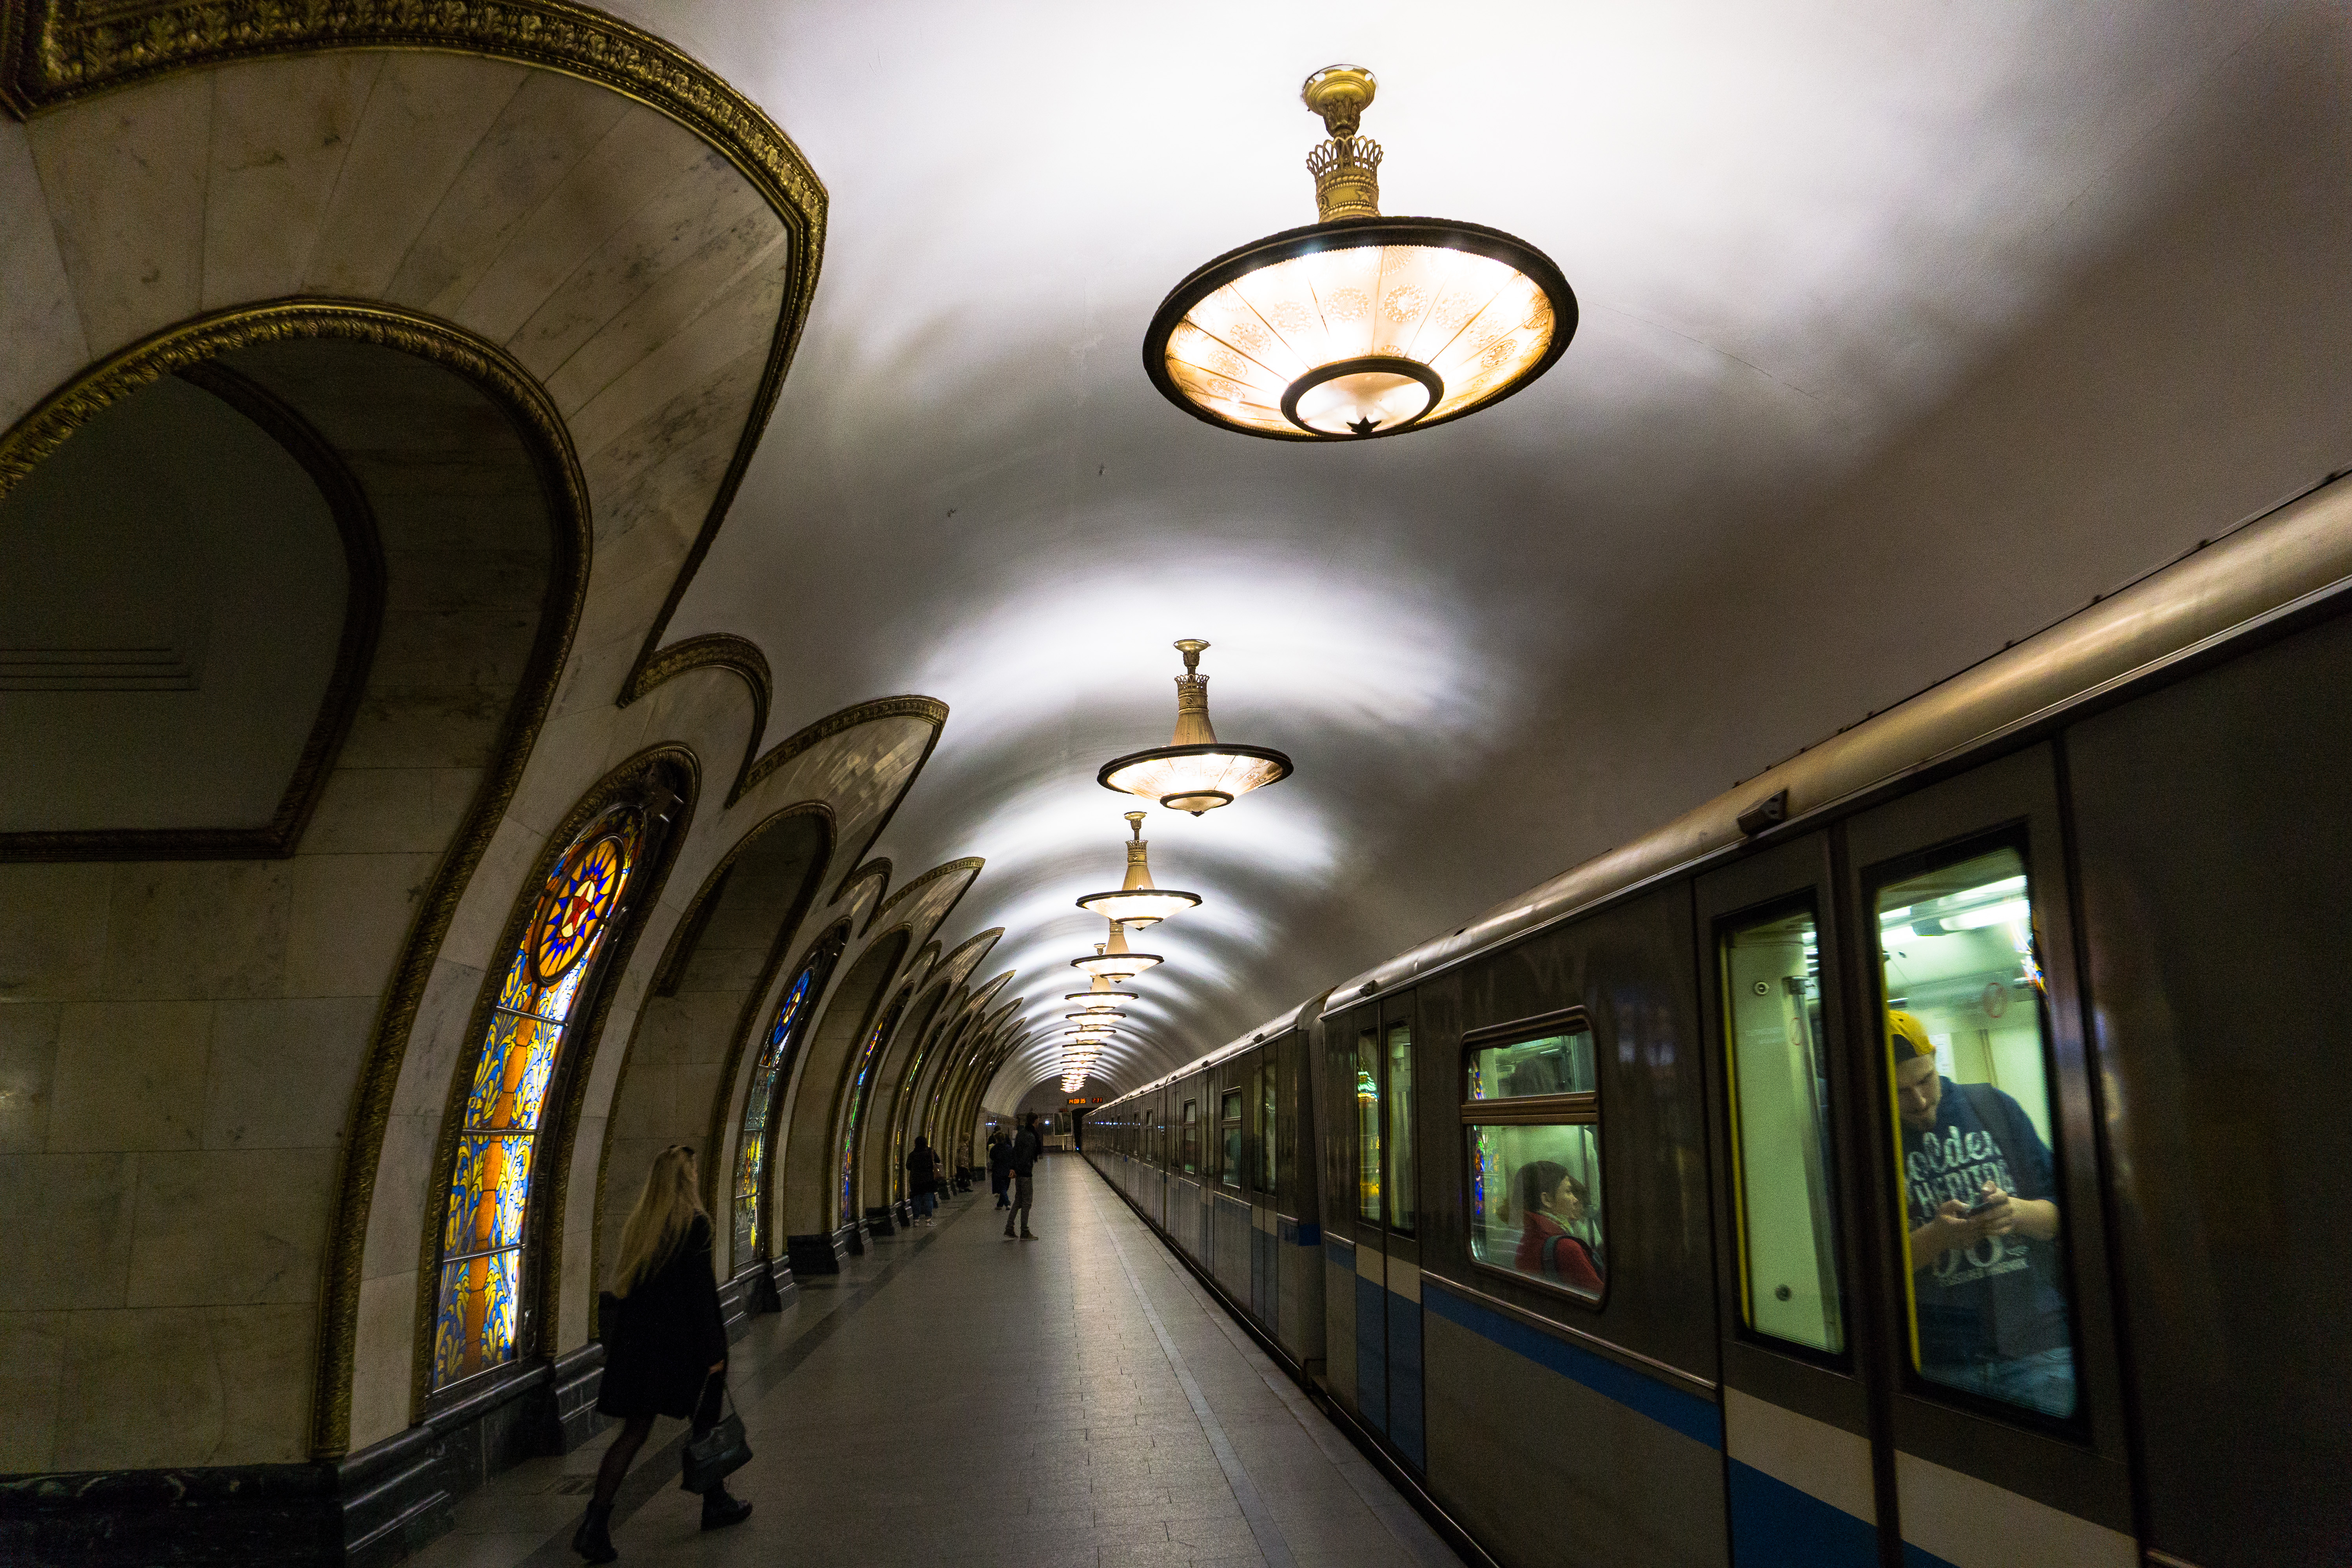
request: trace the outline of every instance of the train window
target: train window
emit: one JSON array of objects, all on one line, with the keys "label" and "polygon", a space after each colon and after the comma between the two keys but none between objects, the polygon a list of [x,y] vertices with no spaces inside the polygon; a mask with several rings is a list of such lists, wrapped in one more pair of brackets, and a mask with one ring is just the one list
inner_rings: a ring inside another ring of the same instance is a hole
[{"label": "train window", "polygon": [[1368,1028],[1360,1033],[1357,1043],[1355,1095],[1357,1110],[1358,1154],[1358,1206],[1360,1218],[1376,1225],[1381,1222],[1381,1133],[1378,1038],[1376,1031]]},{"label": "train window", "polygon": [[1257,1186],[1260,1191],[1271,1194],[1276,1188],[1277,1085],[1276,1067],[1270,1057],[1262,1066],[1259,1076],[1260,1099],[1259,1169]]},{"label": "train window", "polygon": [[1541,1036],[1472,1050],[1466,1067],[1466,1098],[1460,1110],[1469,1149],[1470,1248],[1474,1263],[1598,1301],[1605,1290],[1606,1256],[1594,1036],[1581,1020]]},{"label": "train window", "polygon": [[1186,1175],[1197,1174],[1199,1153],[1199,1128],[1197,1122],[1197,1101],[1187,1100],[1182,1105],[1182,1168]]},{"label": "train window", "polygon": [[1811,910],[1747,923],[1723,936],[1721,959],[1727,1026],[1727,1074],[1731,1090],[1734,1184],[1743,1319],[1755,1332],[1834,1354],[1844,1351],[1828,1114],[1827,1061],[1821,1041],[1822,1010],[1816,924]]},{"label": "train window", "polygon": [[1220,1172],[1222,1184],[1237,1189],[1242,1185],[1243,1116],[1244,1097],[1241,1089],[1227,1089],[1223,1095],[1220,1115],[1223,1158]]},{"label": "train window", "polygon": [[1874,897],[1887,1012],[1885,1016],[1899,1178],[1906,1198],[1905,1231],[1913,1364],[1923,1380],[2055,1417],[2070,1417],[2077,1407],[2072,1324],[2053,1155],[2044,984],[2037,952],[2031,889],[2021,851],[2008,846],[1884,882]]},{"label": "train window", "polygon": [[1391,1228],[1407,1236],[1414,1233],[1416,1193],[1412,1119],[1412,1059],[1409,1027],[1402,1023],[1390,1025],[1387,1033],[1386,1132],[1389,1153],[1389,1221]]}]

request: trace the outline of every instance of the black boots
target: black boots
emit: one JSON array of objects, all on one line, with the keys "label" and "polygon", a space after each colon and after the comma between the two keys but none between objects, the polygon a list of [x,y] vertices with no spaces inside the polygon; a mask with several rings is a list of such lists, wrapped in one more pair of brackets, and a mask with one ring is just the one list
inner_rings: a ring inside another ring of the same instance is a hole
[{"label": "black boots", "polygon": [[591,1563],[607,1563],[615,1561],[619,1555],[608,1531],[613,1505],[590,1502],[583,1522],[572,1539],[572,1549]]},{"label": "black boots", "polygon": [[[590,1563],[610,1563],[620,1556],[610,1536],[611,1504],[600,1505],[592,1502],[572,1542],[573,1550]],[[701,1530],[709,1531],[738,1524],[751,1514],[752,1503],[732,1498],[722,1485],[702,1495]]]},{"label": "black boots", "polygon": [[707,1531],[720,1529],[741,1522],[751,1513],[753,1506],[751,1502],[731,1498],[722,1484],[703,1494],[701,1529]]}]

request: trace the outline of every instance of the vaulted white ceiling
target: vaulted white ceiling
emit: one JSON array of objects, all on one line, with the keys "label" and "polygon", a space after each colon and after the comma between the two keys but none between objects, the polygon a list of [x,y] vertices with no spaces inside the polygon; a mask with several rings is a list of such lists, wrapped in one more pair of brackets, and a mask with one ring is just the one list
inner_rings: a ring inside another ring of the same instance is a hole
[{"label": "vaulted white ceiling", "polygon": [[[1118,882],[1126,800],[1094,784],[1102,760],[1168,738],[1179,636],[1202,637],[1220,736],[1287,750],[1294,779],[1197,820],[1155,810],[1146,828],[1159,880],[1208,900],[1137,944],[1164,953],[1100,1076],[1120,1085],[1157,1073],[1973,660],[2346,464],[2352,193],[2343,6],[2238,3],[1612,5],[910,4],[629,0],[620,11],[696,54],[761,104],[809,155],[833,198],[823,278],[806,336],[733,514],[669,630],[750,635],[777,672],[770,740],[864,698],[920,691],[951,705],[940,746],[878,847],[906,874],[966,853],[988,863],[940,935],[950,945],[991,925],[1040,1036],[999,1080],[1004,1101],[1056,1068],[1048,1040],[1098,924],[1072,900]],[[1166,404],[1143,376],[1140,339],[1167,289],[1210,256],[1314,216],[1300,79],[1337,60],[1376,70],[1384,210],[1489,223],[1547,250],[1578,290],[1583,325],[1549,376],[1505,405],[1444,428],[1346,447],[1265,442],[1210,428]]]}]

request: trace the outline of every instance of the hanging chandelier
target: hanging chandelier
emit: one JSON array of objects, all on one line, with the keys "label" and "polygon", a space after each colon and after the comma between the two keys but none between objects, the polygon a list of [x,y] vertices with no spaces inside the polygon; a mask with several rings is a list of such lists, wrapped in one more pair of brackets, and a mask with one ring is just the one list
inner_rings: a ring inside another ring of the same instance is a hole
[{"label": "hanging chandelier", "polygon": [[1345,440],[1401,433],[1456,418],[1507,397],[1543,374],[1565,348],[1578,323],[1577,300],[1559,268],[1542,253],[1507,233],[1467,222],[1381,216],[1377,201],[1381,146],[1356,132],[1377,86],[1370,71],[1336,65],[1307,78],[1300,97],[1324,121],[1328,136],[1306,160],[1315,181],[1320,222],[1259,239],[1205,264],[1172,289],[1154,317],[1142,349],[1148,374],[1168,399],[1207,422],[1249,434],[1290,440]]},{"label": "hanging chandelier", "polygon": [[1131,826],[1131,839],[1127,845],[1127,873],[1120,891],[1091,894],[1076,900],[1077,906],[1090,912],[1139,928],[1198,906],[1202,901],[1196,893],[1155,889],[1151,878],[1147,856],[1148,843],[1140,838],[1140,828],[1147,813],[1136,811],[1123,814]]},{"label": "hanging chandelier", "polygon": [[1139,994],[1112,989],[1108,981],[1097,978],[1095,989],[1065,994],[1065,1001],[1085,1004],[1082,1011],[1108,1012],[1121,1003],[1139,999]]},{"label": "hanging chandelier", "polygon": [[[1149,798],[1164,806],[1198,816],[1255,789],[1281,781],[1293,771],[1289,757],[1271,749],[1218,742],[1211,723],[1206,702],[1207,677],[1198,674],[1199,655],[1211,645],[1202,639],[1179,639],[1173,646],[1182,655],[1185,673],[1176,679],[1179,714],[1169,746],[1117,757],[1098,769],[1097,780],[1104,787]],[[1137,855],[1130,847],[1130,877]]]},{"label": "hanging chandelier", "polygon": [[1162,962],[1159,955],[1133,952],[1129,949],[1123,926],[1112,921],[1109,924],[1109,941],[1105,944],[1097,944],[1094,955],[1071,961],[1072,965],[1097,977],[1112,981],[1129,979]]}]

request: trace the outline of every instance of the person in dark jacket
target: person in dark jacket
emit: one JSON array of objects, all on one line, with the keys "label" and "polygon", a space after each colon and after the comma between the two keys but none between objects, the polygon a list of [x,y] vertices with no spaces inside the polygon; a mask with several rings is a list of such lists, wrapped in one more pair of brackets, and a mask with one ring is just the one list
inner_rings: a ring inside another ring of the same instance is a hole
[{"label": "person in dark jacket", "polygon": [[1011,1142],[1001,1131],[991,1134],[988,1146],[988,1161],[992,1190],[996,1197],[995,1208],[999,1210],[1010,1209],[1011,1205],[1010,1191],[1013,1171],[1013,1153]]},{"label": "person in dark jacket", "polygon": [[[613,1290],[603,1299],[599,1323],[607,1355],[596,1409],[625,1423],[601,1463],[592,1500],[572,1545],[591,1563],[610,1563],[619,1555],[610,1538],[610,1518],[620,1484],[658,1416],[690,1417],[698,1436],[718,1424],[727,1362],[727,1335],[714,1273],[712,1224],[698,1197],[694,1152],[675,1144],[656,1157],[641,1196],[623,1229]],[[704,1494],[701,1528],[710,1530],[741,1522],[753,1505],[730,1497],[723,1483]]]},{"label": "person in dark jacket", "polygon": [[917,1223],[928,1226],[936,1224],[933,1216],[938,1184],[936,1153],[929,1147],[926,1136],[919,1135],[905,1162],[909,1179],[909,1193],[913,1202]]},{"label": "person in dark jacket", "polygon": [[1003,1234],[1008,1237],[1014,1237],[1017,1220],[1019,1238],[1034,1239],[1028,1224],[1033,1194],[1033,1174],[1035,1163],[1043,1152],[1043,1138],[1037,1129],[1035,1112],[1024,1116],[1020,1131],[1013,1141],[1012,1150],[1013,1201]]}]

